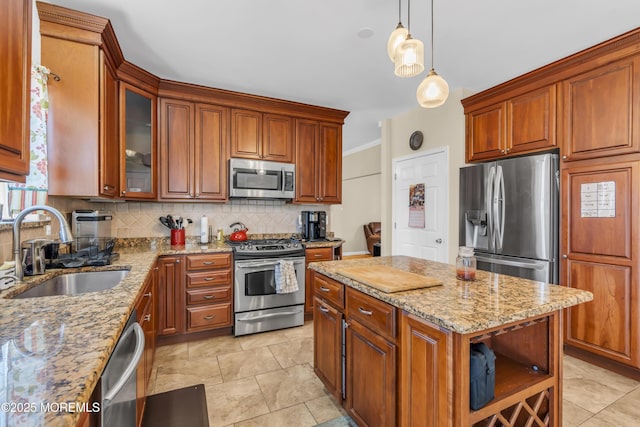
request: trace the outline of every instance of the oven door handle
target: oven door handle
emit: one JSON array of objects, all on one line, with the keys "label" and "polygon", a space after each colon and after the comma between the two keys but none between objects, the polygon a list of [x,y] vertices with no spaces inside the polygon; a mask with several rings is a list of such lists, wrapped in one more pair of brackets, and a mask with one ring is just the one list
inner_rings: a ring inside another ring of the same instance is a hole
[{"label": "oven door handle", "polygon": [[[236,268],[249,268],[262,267],[273,266],[278,265],[281,260],[288,260],[285,258],[281,259],[277,259],[273,261],[258,261],[254,262],[236,261]],[[304,261],[299,261],[293,260],[295,265],[297,263],[301,263]]]},{"label": "oven door handle", "polygon": [[259,321],[264,319],[282,317],[293,315],[301,313],[301,311],[290,311],[286,312],[273,313],[261,315],[249,318],[237,318],[237,321],[242,322],[252,322]]},{"label": "oven door handle", "polygon": [[113,400],[125,385],[129,378],[136,373],[137,366],[142,356],[145,345],[145,339],[144,332],[138,322],[131,325],[122,335],[121,340],[126,339],[129,334],[134,333],[136,337],[136,346],[131,360],[129,364],[125,369],[121,376],[114,384],[111,389],[107,390],[104,394],[103,399],[105,403]]}]

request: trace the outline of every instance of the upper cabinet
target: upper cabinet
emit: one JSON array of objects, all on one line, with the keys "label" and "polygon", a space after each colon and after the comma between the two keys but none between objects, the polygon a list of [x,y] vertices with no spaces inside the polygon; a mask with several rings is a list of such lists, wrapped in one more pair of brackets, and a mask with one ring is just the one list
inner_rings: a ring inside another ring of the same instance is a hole
[{"label": "upper cabinet", "polygon": [[341,135],[342,127],[335,124],[302,119],[297,119],[296,124],[296,175],[296,203],[319,203],[336,204],[341,203],[342,175],[342,139]]},{"label": "upper cabinet", "polygon": [[0,28],[2,28],[2,42],[0,42],[0,107],[0,179],[23,182],[29,173],[29,145],[31,55],[31,0],[3,0],[0,5]]},{"label": "upper cabinet", "polygon": [[556,84],[522,94],[494,104],[475,109],[470,106],[466,116],[467,128],[467,162],[495,159],[505,156],[522,154],[550,149],[556,147]]},{"label": "upper cabinet", "polygon": [[274,114],[267,114],[259,112],[240,109],[233,109],[231,113],[231,157],[254,159],[292,163],[294,159],[294,149],[292,123],[291,117]]},{"label": "upper cabinet", "polygon": [[604,66],[595,67],[598,62],[594,61],[593,69],[562,81],[563,101],[562,109],[564,121],[562,126],[563,140],[563,160],[568,161],[640,152],[640,78],[640,56],[636,55],[616,61]]},{"label": "upper cabinet", "polygon": [[[48,155],[49,171],[49,195],[96,197],[117,197],[119,188],[118,96],[116,68],[123,59],[109,20],[38,2],[41,36],[41,63],[60,77],[60,80],[49,79]],[[73,21],[73,26],[67,24]]]}]

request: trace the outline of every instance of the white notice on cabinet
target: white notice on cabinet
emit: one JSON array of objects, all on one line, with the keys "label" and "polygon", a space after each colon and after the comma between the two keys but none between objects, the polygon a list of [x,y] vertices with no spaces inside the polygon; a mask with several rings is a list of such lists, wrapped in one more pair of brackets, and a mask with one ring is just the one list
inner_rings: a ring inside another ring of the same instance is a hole
[{"label": "white notice on cabinet", "polygon": [[581,217],[586,218],[603,218],[616,216],[615,195],[615,181],[608,181],[606,182],[590,183],[581,185]]}]

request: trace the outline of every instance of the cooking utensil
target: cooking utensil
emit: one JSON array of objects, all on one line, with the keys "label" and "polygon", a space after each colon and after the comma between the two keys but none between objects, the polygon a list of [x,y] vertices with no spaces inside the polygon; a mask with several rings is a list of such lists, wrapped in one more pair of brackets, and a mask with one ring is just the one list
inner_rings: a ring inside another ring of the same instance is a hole
[{"label": "cooking utensil", "polygon": [[169,213],[166,217],[171,229],[177,229],[177,227],[175,221],[171,215]]},{"label": "cooking utensil", "polygon": [[171,229],[171,227],[167,218],[165,217],[160,217],[159,220],[164,226],[170,229]]},{"label": "cooking utensil", "polygon": [[244,224],[240,222],[237,222],[232,224],[228,227],[233,227],[237,226],[242,228],[234,228],[234,230],[229,237],[231,241],[235,241],[239,242],[248,240],[247,239],[247,233],[248,229]]}]

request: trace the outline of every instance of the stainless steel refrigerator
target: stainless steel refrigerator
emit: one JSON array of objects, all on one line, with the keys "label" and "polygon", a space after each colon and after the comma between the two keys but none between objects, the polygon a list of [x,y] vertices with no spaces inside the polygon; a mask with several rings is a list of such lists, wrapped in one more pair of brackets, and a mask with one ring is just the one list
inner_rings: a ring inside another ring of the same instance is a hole
[{"label": "stainless steel refrigerator", "polygon": [[559,182],[558,155],[549,153],[508,159],[460,168],[460,192],[459,245],[475,247],[478,269],[557,284],[559,275],[558,248],[559,231],[558,226]]}]

